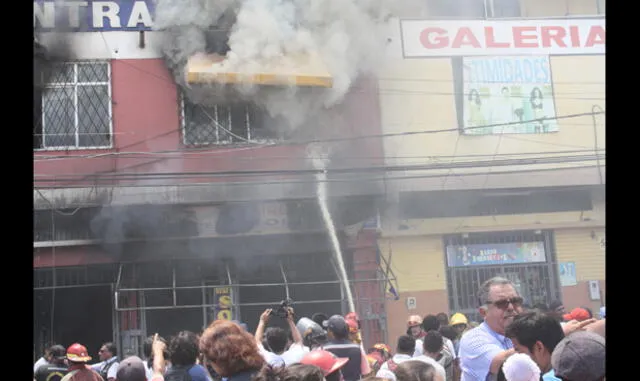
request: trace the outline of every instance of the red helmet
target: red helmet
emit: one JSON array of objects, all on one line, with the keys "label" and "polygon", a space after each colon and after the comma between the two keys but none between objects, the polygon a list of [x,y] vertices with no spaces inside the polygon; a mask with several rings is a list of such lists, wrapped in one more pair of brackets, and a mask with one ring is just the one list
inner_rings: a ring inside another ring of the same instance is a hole
[{"label": "red helmet", "polygon": [[307,365],[312,365],[316,366],[322,370],[324,377],[340,369],[348,362],[349,358],[339,358],[332,353],[328,351],[322,350],[314,350],[309,352],[301,359],[300,363]]},{"label": "red helmet", "polygon": [[67,352],[67,359],[72,362],[81,363],[90,362],[92,358],[88,354],[86,347],[78,343],[75,343],[68,347]]}]

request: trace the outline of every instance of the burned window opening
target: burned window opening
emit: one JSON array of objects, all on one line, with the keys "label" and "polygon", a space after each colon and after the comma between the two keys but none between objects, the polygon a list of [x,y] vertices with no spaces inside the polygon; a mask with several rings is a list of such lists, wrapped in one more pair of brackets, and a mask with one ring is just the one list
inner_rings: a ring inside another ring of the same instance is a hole
[{"label": "burned window opening", "polygon": [[264,142],[277,139],[277,135],[271,127],[272,119],[265,110],[251,103],[241,102],[227,104],[203,105],[190,101],[185,95],[181,99],[183,138],[183,143],[187,146],[219,145]]},{"label": "burned window opening", "polygon": [[34,125],[33,130],[35,150],[80,148],[87,149],[112,147],[111,91],[110,70],[109,63],[104,61],[60,62],[52,62],[43,57],[41,49],[38,59],[34,59]]}]

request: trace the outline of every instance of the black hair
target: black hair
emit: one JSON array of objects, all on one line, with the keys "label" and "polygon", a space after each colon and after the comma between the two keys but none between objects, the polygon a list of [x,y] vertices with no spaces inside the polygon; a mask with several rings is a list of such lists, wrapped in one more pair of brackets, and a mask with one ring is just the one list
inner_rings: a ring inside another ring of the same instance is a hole
[{"label": "black hair", "polygon": [[111,342],[107,342],[103,344],[104,348],[105,346],[108,352],[109,351],[114,357],[117,356],[117,348],[115,344]]},{"label": "black hair", "polygon": [[[148,368],[153,368],[153,358],[154,358],[152,350],[152,346],[154,338],[153,336],[148,336],[145,340],[143,344],[143,355],[145,356]],[[165,361],[170,359],[170,354],[166,340],[162,337],[158,336],[158,340],[165,343],[165,348],[163,352],[163,356]]]},{"label": "black hair", "polygon": [[169,347],[170,347],[170,358],[173,366],[187,366],[195,363],[199,353],[198,344],[198,338],[196,334],[190,331],[185,331],[180,332],[171,339]]},{"label": "black hair", "polygon": [[51,357],[52,363],[61,364],[63,364],[66,356],[66,349],[61,345],[54,345],[49,348],[49,354]]},{"label": "black hair", "polygon": [[426,335],[423,340],[423,351],[431,353],[439,353],[443,349],[444,341],[443,337],[441,333],[435,330],[430,330]]},{"label": "black hair", "polygon": [[438,330],[440,326],[440,322],[437,317],[438,316],[432,315],[428,315],[426,316],[425,316],[422,322],[422,327],[425,332],[427,332],[433,330]]},{"label": "black hair", "polygon": [[593,319],[593,313],[591,309],[588,307],[583,306],[579,307],[587,311],[589,315],[590,320],[592,317]]},{"label": "black hair", "polygon": [[322,327],[324,321],[328,320],[328,316],[326,314],[322,313],[314,313],[312,316],[311,320],[312,320],[316,323]]},{"label": "black hair", "polygon": [[266,330],[265,335],[266,340],[271,351],[277,354],[279,354],[285,351],[288,340],[287,332],[283,329],[278,327],[271,327]]},{"label": "black hair", "polygon": [[448,325],[449,319],[448,315],[446,313],[442,312],[436,315],[437,318],[440,323],[440,326],[443,326]]},{"label": "black hair", "polygon": [[448,339],[453,341],[457,339],[458,334],[456,330],[453,326],[449,325],[445,325],[440,327],[438,331],[439,331],[442,336]]},{"label": "black hair", "polygon": [[430,364],[423,361],[418,361],[414,360],[412,361],[405,361],[398,365],[394,373],[395,373],[397,381],[432,381],[435,379],[436,371],[434,366]]},{"label": "black hair", "polygon": [[505,336],[509,338],[515,338],[522,345],[532,351],[536,342],[540,341],[551,354],[556,346],[564,337],[564,332],[562,326],[554,317],[547,314],[535,311],[520,314],[515,317],[513,321],[506,329]]},{"label": "black hair", "polygon": [[324,381],[324,377],[322,371],[317,367],[313,365],[301,364],[292,364],[286,368],[286,373],[284,381]]},{"label": "black hair", "polygon": [[415,350],[416,339],[411,336],[407,335],[403,335],[398,338],[397,346],[397,350],[395,350],[399,353],[408,354],[413,354]]}]

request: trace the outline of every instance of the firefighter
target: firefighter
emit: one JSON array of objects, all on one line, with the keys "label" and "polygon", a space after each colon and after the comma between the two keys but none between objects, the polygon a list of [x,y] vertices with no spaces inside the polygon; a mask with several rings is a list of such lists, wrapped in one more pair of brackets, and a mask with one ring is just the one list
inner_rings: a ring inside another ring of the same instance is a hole
[{"label": "firefighter", "polygon": [[61,381],[104,381],[100,375],[100,374],[90,368],[87,364],[92,359],[88,354],[88,352],[85,346],[78,343],[75,343],[68,347],[66,355],[69,366],[69,371]]},{"label": "firefighter", "polygon": [[329,351],[321,350],[315,350],[308,353],[302,358],[301,363],[307,365],[313,365],[321,369],[326,381],[344,381],[341,370],[349,360],[348,358],[339,358]]}]

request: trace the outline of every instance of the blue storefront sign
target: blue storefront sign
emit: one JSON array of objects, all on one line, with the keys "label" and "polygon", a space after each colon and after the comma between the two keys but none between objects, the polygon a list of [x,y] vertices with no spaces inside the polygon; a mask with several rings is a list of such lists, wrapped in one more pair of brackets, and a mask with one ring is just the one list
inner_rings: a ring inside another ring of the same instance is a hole
[{"label": "blue storefront sign", "polygon": [[155,0],[84,1],[35,0],[34,5],[34,26],[38,31],[45,32],[57,31],[62,32],[96,32],[119,31],[148,31],[152,30],[155,7]]},{"label": "blue storefront sign", "polygon": [[447,262],[449,267],[480,266],[546,262],[546,256],[544,242],[527,242],[525,243],[507,243],[485,244],[459,245],[450,245],[446,247]]}]

